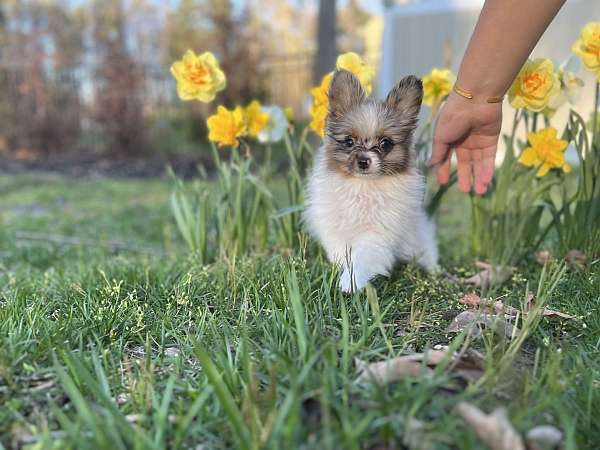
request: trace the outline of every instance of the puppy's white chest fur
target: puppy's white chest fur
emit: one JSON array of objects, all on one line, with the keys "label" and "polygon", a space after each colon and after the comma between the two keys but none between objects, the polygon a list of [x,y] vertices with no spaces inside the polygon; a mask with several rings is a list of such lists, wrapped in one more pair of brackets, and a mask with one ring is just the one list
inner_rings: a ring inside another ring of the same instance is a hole
[{"label": "puppy's white chest fur", "polygon": [[402,174],[374,177],[345,176],[328,169],[323,153],[321,148],[308,183],[305,220],[311,233],[321,242],[330,260],[343,266],[344,270],[340,282],[342,289],[348,292],[354,286],[358,289],[363,288],[370,279],[377,275],[388,275],[395,262],[413,260],[429,271],[437,266],[437,247],[433,225],[423,210],[424,179],[411,169]]}]

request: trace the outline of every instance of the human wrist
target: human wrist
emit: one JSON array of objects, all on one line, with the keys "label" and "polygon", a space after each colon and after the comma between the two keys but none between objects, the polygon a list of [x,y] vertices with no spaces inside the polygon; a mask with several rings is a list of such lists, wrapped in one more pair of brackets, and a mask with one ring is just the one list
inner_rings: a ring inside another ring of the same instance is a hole
[{"label": "human wrist", "polygon": [[453,103],[461,108],[482,110],[487,109],[493,110],[502,108],[502,101],[493,103],[486,102],[486,98],[480,95],[473,95],[473,98],[470,99],[458,94],[454,89],[448,94],[447,102]]},{"label": "human wrist", "polygon": [[465,84],[461,84],[457,81],[453,87],[453,93],[472,103],[481,104],[501,104],[504,98],[504,93],[497,94],[493,92],[499,92],[499,90],[482,89],[474,89],[474,90],[467,88]]},{"label": "human wrist", "polygon": [[474,103],[501,103],[508,87],[499,84],[497,80],[493,76],[475,77],[470,76],[464,72],[462,67],[454,86],[454,91],[461,96]]}]

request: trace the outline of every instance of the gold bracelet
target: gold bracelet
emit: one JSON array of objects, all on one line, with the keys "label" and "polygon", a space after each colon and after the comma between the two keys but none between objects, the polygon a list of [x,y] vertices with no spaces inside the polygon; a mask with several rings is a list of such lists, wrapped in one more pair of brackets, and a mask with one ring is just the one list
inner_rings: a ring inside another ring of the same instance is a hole
[{"label": "gold bracelet", "polygon": [[[466,90],[459,87],[455,84],[453,88],[454,92],[456,92],[456,93],[464,98],[472,100],[474,98],[472,93]],[[500,103],[504,100],[503,99],[504,96],[493,96],[495,97],[490,97],[486,99],[487,104],[488,103]]]}]

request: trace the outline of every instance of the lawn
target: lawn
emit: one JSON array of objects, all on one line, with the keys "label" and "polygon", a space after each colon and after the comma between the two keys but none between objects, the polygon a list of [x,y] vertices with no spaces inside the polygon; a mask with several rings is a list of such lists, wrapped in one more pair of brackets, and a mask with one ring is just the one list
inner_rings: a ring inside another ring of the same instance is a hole
[{"label": "lawn", "polygon": [[[595,449],[600,445],[600,262],[590,256],[582,266],[551,262],[542,268],[531,254],[502,286],[485,290],[468,286],[462,281],[477,271],[468,252],[468,197],[453,193],[445,198],[438,215],[443,274],[427,275],[412,266],[400,267],[390,280],[380,279],[365,293],[344,296],[338,291],[335,269],[325,261],[316,244],[303,236],[299,248],[280,249],[203,265],[189,257],[167,206],[172,183],[164,180],[74,180],[40,175],[0,176],[0,448],[113,449],[189,448],[194,449],[254,448],[286,449],[481,449],[488,448],[455,409],[460,402],[469,402],[487,412],[504,406],[515,429],[522,434],[537,425],[553,425],[563,433],[562,449]],[[531,292],[548,307],[577,317],[573,319],[530,315],[518,319],[521,337],[503,338],[488,330],[480,337],[446,332],[457,314],[468,308],[458,301],[470,291],[520,308]],[[360,361],[374,362],[448,346],[459,353],[475,349],[484,356],[476,378],[466,383],[447,360],[430,371],[379,384],[359,376]]]}]

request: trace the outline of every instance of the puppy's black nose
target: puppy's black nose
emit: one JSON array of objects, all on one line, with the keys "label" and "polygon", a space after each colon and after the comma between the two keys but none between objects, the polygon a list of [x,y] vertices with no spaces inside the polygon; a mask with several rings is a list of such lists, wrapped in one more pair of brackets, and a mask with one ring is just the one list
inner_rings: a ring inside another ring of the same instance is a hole
[{"label": "puppy's black nose", "polygon": [[368,169],[371,163],[371,159],[367,156],[362,155],[364,156],[359,156],[357,160],[357,164],[360,169],[364,170]]}]

